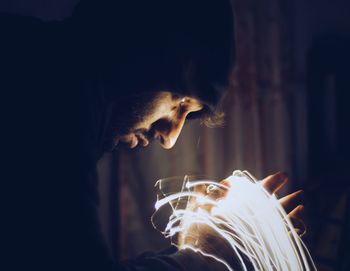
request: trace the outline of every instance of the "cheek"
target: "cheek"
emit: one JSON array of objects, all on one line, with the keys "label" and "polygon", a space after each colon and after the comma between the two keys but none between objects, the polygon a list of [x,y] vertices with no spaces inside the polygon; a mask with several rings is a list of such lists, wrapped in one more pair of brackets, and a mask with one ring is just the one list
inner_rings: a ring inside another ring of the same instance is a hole
[{"label": "cheek", "polygon": [[175,128],[185,121],[187,116],[191,111],[188,106],[175,106],[177,107],[172,106],[170,107],[160,106],[158,110],[153,112],[149,112],[149,113],[142,121],[138,123],[137,128],[142,128],[149,129],[155,126],[159,129],[163,130]]},{"label": "cheek", "polygon": [[165,118],[161,119],[160,119],[153,123],[152,128],[157,131],[165,134],[169,134],[174,128],[176,125],[173,124],[177,123],[169,119],[163,119]]},{"label": "cheek", "polygon": [[182,120],[186,118],[189,113],[193,111],[191,110],[190,110],[188,106],[184,106],[182,107],[178,110],[177,117],[178,120]]},{"label": "cheek", "polygon": [[189,112],[189,110],[187,106],[184,106],[180,107],[177,113],[177,118],[183,118],[184,116],[186,117]]},{"label": "cheek", "polygon": [[162,122],[162,120],[169,120],[169,117],[161,112],[154,112],[150,114],[143,117],[142,121],[141,121],[137,123],[136,128],[138,129],[140,128],[148,130],[152,128],[154,125],[155,124],[159,122]]}]

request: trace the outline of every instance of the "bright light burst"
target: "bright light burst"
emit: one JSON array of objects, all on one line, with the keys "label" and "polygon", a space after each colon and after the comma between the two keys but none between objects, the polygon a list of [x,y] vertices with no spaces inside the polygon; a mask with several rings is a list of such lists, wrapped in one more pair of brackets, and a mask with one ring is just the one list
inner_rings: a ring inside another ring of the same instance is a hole
[{"label": "bright light burst", "polygon": [[[306,247],[296,232],[284,209],[274,195],[269,194],[260,183],[246,171],[236,171],[222,183],[203,179],[192,180],[188,177],[184,178],[179,188],[174,190],[168,189],[173,184],[165,179],[157,181],[156,186],[159,190],[158,199],[155,205],[156,210],[152,218],[153,226],[162,232],[166,238],[171,238],[172,242],[180,249],[191,249],[213,258],[225,265],[229,270],[233,270],[232,258],[236,260],[244,271],[253,268],[253,270],[279,270],[284,271],[317,270]],[[226,244],[227,248],[223,254],[215,249],[210,249],[210,243],[204,241],[209,235],[214,236],[217,244]],[[166,223],[160,224],[160,217],[164,216],[164,209],[171,213],[166,214]]]}]

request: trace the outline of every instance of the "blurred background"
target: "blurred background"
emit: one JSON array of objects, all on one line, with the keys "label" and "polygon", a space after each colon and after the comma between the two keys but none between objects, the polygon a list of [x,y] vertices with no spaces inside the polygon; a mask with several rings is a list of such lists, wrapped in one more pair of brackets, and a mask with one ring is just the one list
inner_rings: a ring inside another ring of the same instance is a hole
[{"label": "blurred background", "polygon": [[[237,63],[230,77],[231,85],[222,105],[226,115],[225,127],[212,129],[202,126],[196,120],[187,124],[175,147],[170,150],[164,150],[155,143],[146,148],[129,151],[120,149],[113,153],[107,153],[99,163],[100,222],[103,233],[111,252],[125,258],[132,257],[146,250],[159,250],[168,246],[169,242],[153,229],[150,220],[156,198],[154,183],[160,178],[190,174],[202,174],[224,178],[231,174],[234,169],[246,169],[259,179],[278,171],[284,171],[289,175],[290,183],[282,194],[299,189],[306,190],[306,199],[308,230],[305,239],[320,270],[350,270],[350,204],[348,167],[350,163],[348,156],[350,149],[350,108],[349,104],[350,98],[350,2],[346,0],[264,0],[234,0]],[[46,20],[61,20],[70,15],[78,0],[1,0],[0,11],[33,16]]]}]

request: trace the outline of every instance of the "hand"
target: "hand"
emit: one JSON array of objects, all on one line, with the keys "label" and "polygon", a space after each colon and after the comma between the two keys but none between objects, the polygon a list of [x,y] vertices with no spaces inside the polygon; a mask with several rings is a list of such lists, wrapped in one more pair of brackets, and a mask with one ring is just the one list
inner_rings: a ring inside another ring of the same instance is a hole
[{"label": "hand", "polygon": [[[180,234],[179,241],[179,246],[189,245],[192,247],[198,248],[207,253],[219,256],[233,267],[235,266],[239,268],[237,259],[232,259],[232,249],[228,243],[218,236],[216,232],[207,225],[200,224],[194,224],[184,233]],[[284,197],[279,200],[288,215],[287,215],[295,227],[298,234],[305,232],[305,226],[302,217],[304,209],[303,205],[300,204],[302,199],[303,191],[299,190]],[[285,174],[279,172],[265,178],[262,182],[263,187],[271,194],[278,192],[289,181]],[[196,192],[217,200],[226,196],[225,190],[215,190],[214,193],[208,194],[205,186],[199,186],[194,188]],[[200,204],[194,200],[189,203],[188,208],[193,211],[199,208],[204,209],[210,214],[212,206],[208,205],[208,206]],[[225,180],[219,183],[230,186],[229,182]],[[250,263],[246,263],[248,267]]]},{"label": "hand", "polygon": [[[303,190],[300,190],[285,196],[279,199],[280,202],[283,207],[288,215],[288,217],[291,221],[297,233],[301,236],[305,234],[306,228],[305,224],[303,220],[304,212],[304,207],[301,203],[303,198]],[[273,194],[281,190],[281,188],[288,182],[288,178],[285,173],[278,172],[278,173],[271,175],[267,177],[262,181],[264,187],[269,193]]]},{"label": "hand", "polygon": [[[303,190],[299,190],[283,197],[279,199],[282,206],[288,215],[287,216],[291,221],[297,233],[301,236],[305,234],[306,230],[306,226],[303,220],[305,207],[301,204],[303,199],[303,194],[304,194]],[[288,182],[288,178],[287,175],[281,172],[279,172],[269,176],[262,180],[263,186],[270,194],[274,194],[281,190]],[[225,180],[219,182],[229,187],[230,183]],[[226,193],[222,193],[219,197],[224,197]]]}]

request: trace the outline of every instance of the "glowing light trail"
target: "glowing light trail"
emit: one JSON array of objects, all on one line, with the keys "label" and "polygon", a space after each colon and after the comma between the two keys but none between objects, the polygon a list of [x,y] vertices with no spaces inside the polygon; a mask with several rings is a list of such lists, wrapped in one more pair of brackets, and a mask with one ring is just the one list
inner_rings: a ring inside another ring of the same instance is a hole
[{"label": "glowing light trail", "polygon": [[[255,270],[307,271],[316,269],[310,254],[297,233],[283,208],[275,196],[268,193],[261,184],[247,172],[236,171],[222,183],[208,180],[202,180],[190,181],[189,177],[184,179],[180,191],[166,192],[168,184],[160,180],[156,184],[161,193],[155,205],[156,210],[152,218],[153,225],[164,234],[166,238],[176,239],[174,243],[180,249],[191,249],[224,264],[229,270],[233,270],[231,262],[234,258],[243,270],[248,270],[247,265]],[[224,255],[209,248],[203,239],[207,238],[208,234],[223,241],[229,248]],[[161,210],[171,206],[171,213],[165,225],[161,227],[158,222]]]}]

